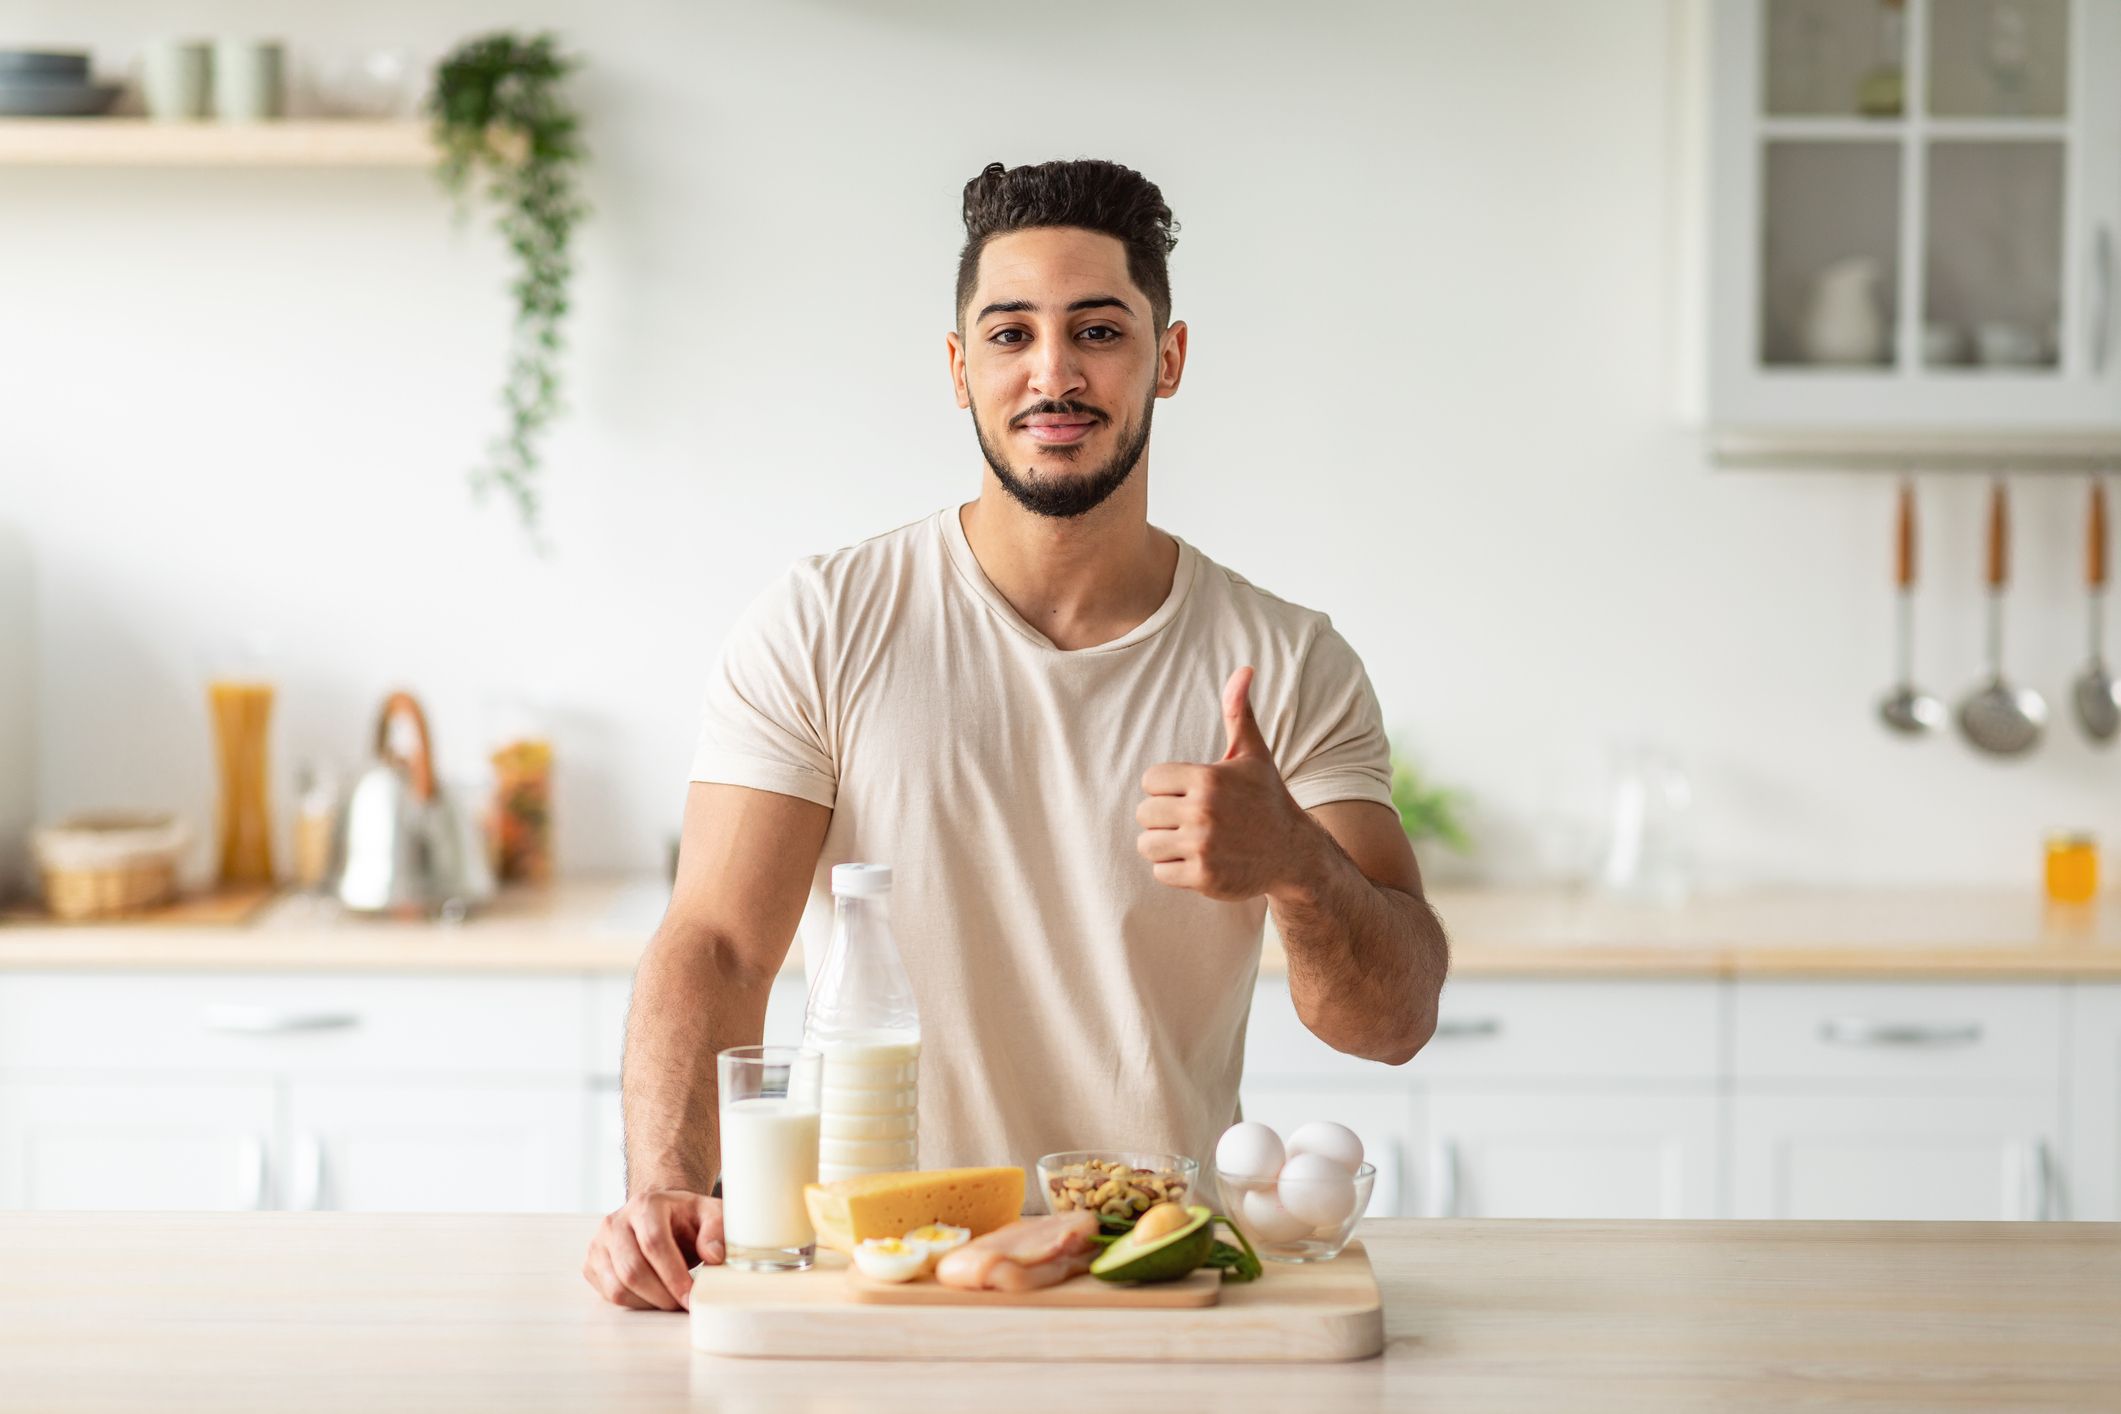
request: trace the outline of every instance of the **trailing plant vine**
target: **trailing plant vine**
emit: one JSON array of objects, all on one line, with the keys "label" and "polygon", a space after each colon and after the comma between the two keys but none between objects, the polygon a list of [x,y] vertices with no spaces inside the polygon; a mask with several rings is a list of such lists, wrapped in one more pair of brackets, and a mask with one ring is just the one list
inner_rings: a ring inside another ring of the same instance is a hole
[{"label": "trailing plant vine", "polygon": [[590,211],[577,192],[577,176],[586,154],[578,139],[579,121],[561,87],[580,59],[560,53],[555,35],[543,33],[527,39],[501,31],[464,42],[439,63],[426,105],[441,154],[438,176],[456,199],[460,216],[467,213],[476,175],[485,175],[485,195],[498,209],[497,226],[519,265],[511,287],[515,318],[501,398],[508,423],[470,478],[480,498],[496,487],[513,499],[525,528],[540,543],[539,444],[560,410],[558,366],[573,267],[569,243],[575,227]]}]

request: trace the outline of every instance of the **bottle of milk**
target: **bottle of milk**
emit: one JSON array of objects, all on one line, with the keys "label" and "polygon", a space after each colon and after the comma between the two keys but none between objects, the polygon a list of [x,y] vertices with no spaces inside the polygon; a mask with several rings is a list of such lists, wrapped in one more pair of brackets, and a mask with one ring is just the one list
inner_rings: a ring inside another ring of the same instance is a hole
[{"label": "bottle of milk", "polygon": [[808,997],[804,1044],[823,1056],[820,1099],[819,1179],[825,1182],[871,1173],[913,1170],[918,1167],[917,1084],[920,1032],[915,1000],[887,921],[893,874],[888,865],[844,862],[831,870],[836,915],[829,945]]}]

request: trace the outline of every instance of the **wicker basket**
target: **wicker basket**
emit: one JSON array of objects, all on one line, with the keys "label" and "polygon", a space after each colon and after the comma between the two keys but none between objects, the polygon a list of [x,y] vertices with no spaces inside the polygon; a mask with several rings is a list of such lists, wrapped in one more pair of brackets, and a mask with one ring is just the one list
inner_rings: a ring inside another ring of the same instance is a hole
[{"label": "wicker basket", "polygon": [[177,867],[189,838],[189,830],[172,815],[111,814],[82,815],[32,833],[32,851],[40,871],[46,904],[53,916],[69,920],[112,917],[139,912],[165,902],[175,896]]}]

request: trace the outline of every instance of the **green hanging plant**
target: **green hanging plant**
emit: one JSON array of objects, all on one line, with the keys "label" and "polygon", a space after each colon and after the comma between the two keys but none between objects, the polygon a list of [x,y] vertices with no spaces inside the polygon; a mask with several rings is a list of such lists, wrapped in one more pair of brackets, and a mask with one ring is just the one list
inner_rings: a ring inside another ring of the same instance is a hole
[{"label": "green hanging plant", "polygon": [[1403,828],[1410,840],[1438,839],[1458,854],[1469,853],[1471,846],[1461,815],[1466,801],[1459,792],[1427,785],[1414,765],[1395,750],[1392,757],[1391,794]]},{"label": "green hanging plant", "polygon": [[544,549],[539,532],[539,443],[560,410],[558,364],[573,268],[569,238],[589,209],[577,194],[577,174],[586,154],[578,140],[579,121],[561,86],[581,60],[559,53],[555,36],[545,32],[527,40],[503,31],[465,41],[439,63],[426,105],[441,153],[438,176],[456,200],[460,218],[468,212],[475,171],[485,175],[485,196],[499,209],[497,227],[516,258],[519,270],[510,288],[516,307],[502,399],[508,425],[470,477],[480,499],[496,487],[513,499],[525,528]]}]

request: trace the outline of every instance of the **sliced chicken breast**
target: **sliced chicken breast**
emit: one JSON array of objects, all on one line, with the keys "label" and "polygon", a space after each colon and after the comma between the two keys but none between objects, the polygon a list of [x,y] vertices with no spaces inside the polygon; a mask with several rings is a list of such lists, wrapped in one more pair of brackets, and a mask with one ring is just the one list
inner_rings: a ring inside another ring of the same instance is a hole
[{"label": "sliced chicken breast", "polygon": [[969,1290],[1026,1290],[1051,1285],[1087,1270],[1094,1252],[1098,1220],[1093,1212],[1076,1211],[1062,1214],[1023,1219],[981,1236],[941,1258],[935,1276],[941,1284]]}]

